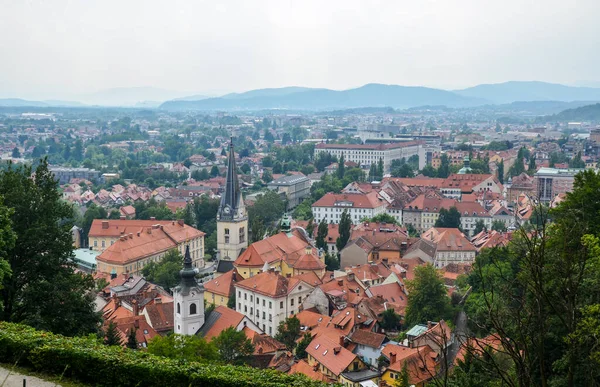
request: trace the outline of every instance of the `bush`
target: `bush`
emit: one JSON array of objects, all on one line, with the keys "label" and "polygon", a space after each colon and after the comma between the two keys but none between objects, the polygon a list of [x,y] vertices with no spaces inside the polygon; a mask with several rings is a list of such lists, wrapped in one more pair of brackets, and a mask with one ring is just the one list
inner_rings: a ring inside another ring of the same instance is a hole
[{"label": "bush", "polygon": [[104,346],[96,336],[69,338],[43,331],[39,331],[24,325],[0,322],[0,362],[15,363],[21,366],[32,367],[39,371],[73,378],[85,383],[100,386],[134,385],[147,386],[165,386],[169,385],[194,386],[206,385],[219,386],[325,386],[325,384],[311,381],[302,375],[288,375],[272,370],[263,370],[247,367],[181,361],[157,356],[141,351],[135,351],[117,346]]}]

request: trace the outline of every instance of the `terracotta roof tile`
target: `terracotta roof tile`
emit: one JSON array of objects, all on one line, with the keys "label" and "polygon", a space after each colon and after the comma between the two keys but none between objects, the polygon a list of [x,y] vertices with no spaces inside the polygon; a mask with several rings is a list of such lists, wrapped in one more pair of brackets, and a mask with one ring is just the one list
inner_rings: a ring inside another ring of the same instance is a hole
[{"label": "terracotta roof tile", "polygon": [[327,193],[320,199],[311,205],[314,207],[332,207],[337,203],[346,203],[349,205],[339,208],[365,208],[372,209],[380,207],[384,205],[383,200],[379,198],[378,194],[374,191],[366,194],[352,194],[354,193],[341,194]]},{"label": "terracotta roof tile", "polygon": [[209,281],[204,283],[205,292],[206,291],[223,296],[228,297],[232,295],[234,291],[234,284],[244,279],[242,276],[238,274],[236,270],[231,270]]},{"label": "terracotta roof tile", "polygon": [[339,342],[334,342],[324,335],[321,335],[312,340],[306,350],[314,359],[325,367],[334,374],[338,376],[348,368],[358,356],[341,346]]}]

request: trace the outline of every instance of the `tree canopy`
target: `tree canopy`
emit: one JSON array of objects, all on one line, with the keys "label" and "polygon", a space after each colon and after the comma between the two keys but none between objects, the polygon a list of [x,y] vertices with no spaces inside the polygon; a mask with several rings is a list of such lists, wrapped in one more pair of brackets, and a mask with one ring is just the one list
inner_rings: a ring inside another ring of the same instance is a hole
[{"label": "tree canopy", "polygon": [[407,281],[408,297],[408,302],[405,319],[407,324],[412,325],[422,323],[429,321],[437,321],[451,317],[451,309],[450,302],[443,279],[436,269],[432,265],[428,264],[423,266],[417,266],[414,271],[414,280]]}]

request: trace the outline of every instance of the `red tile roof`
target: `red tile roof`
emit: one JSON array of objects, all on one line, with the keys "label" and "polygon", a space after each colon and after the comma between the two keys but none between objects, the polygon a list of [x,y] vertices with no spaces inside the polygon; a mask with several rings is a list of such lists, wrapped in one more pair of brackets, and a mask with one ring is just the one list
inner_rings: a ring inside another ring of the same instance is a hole
[{"label": "red tile roof", "polygon": [[267,271],[259,274],[236,283],[234,286],[275,298],[287,296],[295,287],[301,285],[310,286],[310,285],[294,277],[287,278],[276,272],[272,271]]},{"label": "red tile roof", "polygon": [[343,194],[328,193],[316,202],[311,205],[314,207],[332,207],[337,203],[348,203],[348,206],[340,206],[340,208],[362,208],[373,209],[384,205],[384,201],[380,198],[375,191],[364,194],[355,194],[351,193]]},{"label": "red tile roof", "polygon": [[235,269],[227,272],[209,281],[204,283],[205,292],[206,291],[226,297],[230,297],[234,291],[234,284],[239,281],[243,280],[243,277],[237,273]]},{"label": "red tile roof", "polygon": [[308,354],[334,374],[338,376],[352,365],[352,364],[357,358],[357,356],[343,347],[338,342],[334,342],[324,335],[322,335],[313,339],[306,350]]},{"label": "red tile roof", "polygon": [[421,237],[435,243],[437,247],[437,251],[475,251],[476,249],[460,230],[456,228],[439,228],[433,227],[423,233]]},{"label": "red tile roof", "polygon": [[212,313],[217,312],[221,315],[220,316],[204,335],[207,341],[211,340],[215,337],[219,335],[222,331],[230,327],[237,327],[241,323],[245,316],[242,314],[236,311],[223,306],[217,306]]},{"label": "red tile roof", "polygon": [[173,302],[164,303],[153,303],[146,306],[144,310],[144,314],[148,316],[149,323],[157,332],[168,330],[173,330],[174,312],[174,306]]},{"label": "red tile roof", "polygon": [[[278,262],[284,259],[292,266],[294,262],[304,254],[308,243],[301,235],[297,230],[290,233],[281,232],[265,239],[252,243],[236,260],[234,266],[255,267],[260,267],[264,266],[265,262],[269,263]],[[316,254],[316,249],[312,249],[314,254]]]}]

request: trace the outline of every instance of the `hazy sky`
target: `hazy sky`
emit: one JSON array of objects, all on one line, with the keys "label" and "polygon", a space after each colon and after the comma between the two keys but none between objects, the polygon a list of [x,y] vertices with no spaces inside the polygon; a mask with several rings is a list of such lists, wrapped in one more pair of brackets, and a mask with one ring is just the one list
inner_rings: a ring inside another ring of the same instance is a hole
[{"label": "hazy sky", "polygon": [[0,0],[0,97],[62,97],[116,87],[149,86],[191,93],[222,92],[295,85],[344,89],[372,82],[452,88],[514,80],[538,80],[565,83],[581,80],[600,81],[600,0],[463,0],[358,1],[306,0],[243,1],[109,0]]}]

